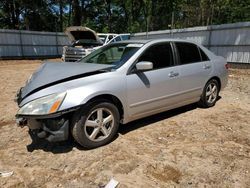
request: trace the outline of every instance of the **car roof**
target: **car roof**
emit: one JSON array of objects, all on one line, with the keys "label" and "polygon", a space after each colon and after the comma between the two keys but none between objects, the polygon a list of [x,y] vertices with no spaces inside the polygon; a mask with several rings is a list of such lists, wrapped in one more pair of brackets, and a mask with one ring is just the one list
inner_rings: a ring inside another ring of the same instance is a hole
[{"label": "car roof", "polygon": [[121,34],[117,34],[120,36],[127,35],[132,35],[129,33],[125,33]]},{"label": "car roof", "polygon": [[187,42],[196,44],[195,42],[187,40],[182,39],[168,38],[161,38],[159,39],[141,39],[137,40],[139,39],[134,40],[134,39],[127,40],[116,42],[117,43],[138,43],[145,44],[151,42],[157,42],[155,43],[160,42]]},{"label": "car roof", "polygon": [[119,34],[111,33],[97,33],[97,35],[109,36],[110,35],[117,35]]}]

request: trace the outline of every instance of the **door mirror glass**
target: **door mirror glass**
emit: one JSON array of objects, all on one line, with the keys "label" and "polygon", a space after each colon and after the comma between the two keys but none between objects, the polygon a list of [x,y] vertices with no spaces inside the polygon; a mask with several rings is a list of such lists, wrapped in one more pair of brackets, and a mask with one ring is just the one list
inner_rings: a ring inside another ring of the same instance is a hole
[{"label": "door mirror glass", "polygon": [[136,65],[136,69],[140,71],[151,70],[153,69],[153,63],[148,61],[140,61],[142,62],[138,62]]}]

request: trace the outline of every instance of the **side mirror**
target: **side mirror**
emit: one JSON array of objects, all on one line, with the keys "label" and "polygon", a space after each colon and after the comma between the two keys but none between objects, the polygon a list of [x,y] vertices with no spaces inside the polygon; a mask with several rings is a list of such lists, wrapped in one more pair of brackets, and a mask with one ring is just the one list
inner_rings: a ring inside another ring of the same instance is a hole
[{"label": "side mirror", "polygon": [[152,70],[153,68],[153,63],[148,61],[140,61],[142,62],[138,62],[136,65],[136,69],[139,71]]}]

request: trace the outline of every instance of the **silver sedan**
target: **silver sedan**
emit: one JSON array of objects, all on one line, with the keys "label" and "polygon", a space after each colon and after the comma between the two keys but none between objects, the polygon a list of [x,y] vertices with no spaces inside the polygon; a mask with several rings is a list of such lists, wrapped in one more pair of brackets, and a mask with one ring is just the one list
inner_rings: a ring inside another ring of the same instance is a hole
[{"label": "silver sedan", "polygon": [[16,96],[16,100],[20,108],[16,116],[17,120],[20,125],[27,125],[31,133],[38,137],[52,142],[57,141],[67,140],[70,134],[81,145],[86,148],[93,148],[101,146],[110,142],[117,133],[118,129],[120,123],[125,124],[134,120],[175,108],[189,104],[198,102],[200,106],[207,108],[214,106],[218,97],[220,90],[226,86],[228,75],[228,66],[226,60],[222,57],[217,56],[201,45],[183,40],[171,39],[128,41],[115,43],[105,46],[97,50],[75,63],[44,63],[31,77],[27,82],[25,86],[20,89]]}]

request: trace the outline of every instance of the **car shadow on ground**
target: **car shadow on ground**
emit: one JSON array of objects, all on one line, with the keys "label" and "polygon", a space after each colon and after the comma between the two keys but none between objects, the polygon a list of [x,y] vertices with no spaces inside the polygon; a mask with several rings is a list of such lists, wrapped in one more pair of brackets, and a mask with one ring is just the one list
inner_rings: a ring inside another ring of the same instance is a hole
[{"label": "car shadow on ground", "polygon": [[[180,114],[193,110],[197,108],[204,108],[200,106],[199,107],[198,103],[194,103],[185,106],[170,110],[154,115],[144,118],[134,121],[124,125],[120,125],[119,132],[120,134],[124,135],[131,131],[144,127],[162,120],[167,119]],[[219,95],[217,101],[218,101],[222,98]]]},{"label": "car shadow on ground", "polygon": [[78,147],[76,143],[71,139],[70,139],[67,141],[52,143],[49,142],[43,139],[39,139],[33,135],[31,133],[30,135],[32,139],[32,142],[28,145],[26,147],[28,152],[32,152],[36,150],[42,150],[46,152],[51,152],[55,154],[66,153],[71,152],[74,147]]},{"label": "car shadow on ground", "polygon": [[[69,138],[69,140],[65,141],[52,143],[47,141],[43,139],[39,139],[33,135],[31,135],[32,139],[32,142],[28,145],[26,147],[28,152],[32,152],[36,150],[42,150],[46,152],[50,152],[54,154],[58,154],[71,152],[74,149],[72,148],[76,148],[79,150],[92,150],[90,149],[86,149],[82,147],[73,140],[73,138]],[[117,134],[112,140],[112,142],[117,139],[119,135]]]},{"label": "car shadow on ground", "polygon": [[154,115],[141,119],[134,121],[124,125],[121,125],[119,129],[119,133],[123,135],[127,134],[129,132],[149,125],[172,117],[195,109],[199,107],[198,106],[197,103],[193,103],[195,104],[192,104],[178,108],[171,110],[167,111]]},{"label": "car shadow on ground", "polygon": [[[193,110],[197,108],[200,108],[197,103],[192,104],[188,105],[182,107],[167,111],[154,115],[134,121],[129,123],[125,125],[120,125],[118,132],[119,134],[118,134],[113,138],[112,142],[118,138],[120,133],[121,134],[124,135],[130,132],[143,127],[163,120],[183,113]],[[46,152],[51,152],[55,154],[66,153],[70,152],[74,148],[76,148],[80,150],[88,150],[83,148],[80,145],[73,141],[73,138],[71,138],[67,141],[54,143],[51,143],[45,140],[39,139],[37,137],[30,133],[30,135],[32,139],[32,143],[28,145],[27,144],[27,149],[29,152],[33,152],[35,150],[42,150]],[[218,96],[218,100],[222,99]]]},{"label": "car shadow on ground", "polygon": [[[41,139],[36,136],[30,131],[29,132],[30,136],[32,140],[32,142],[28,145],[26,147],[28,152],[32,152],[36,150],[42,150],[46,152],[50,152],[54,154],[58,154],[71,152],[73,149],[74,148],[78,149],[79,150],[92,150],[90,149],[86,149],[82,147],[77,143],[74,140],[71,135],[70,137],[67,141],[57,142],[48,142],[47,140]],[[117,134],[112,140],[112,142],[117,139],[119,135]]]}]

